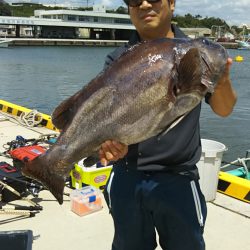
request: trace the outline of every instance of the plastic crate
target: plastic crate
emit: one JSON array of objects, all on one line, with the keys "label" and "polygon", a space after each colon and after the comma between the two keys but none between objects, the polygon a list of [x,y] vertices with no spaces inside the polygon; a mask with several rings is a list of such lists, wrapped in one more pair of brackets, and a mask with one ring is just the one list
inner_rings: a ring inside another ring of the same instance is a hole
[{"label": "plastic crate", "polygon": [[70,195],[71,201],[71,211],[75,213],[80,216],[82,216],[98,211],[102,209],[102,205],[101,192],[100,190],[92,186],[88,186],[83,188],[74,190],[72,192]]},{"label": "plastic crate", "polygon": [[9,152],[12,157],[12,158],[17,159],[21,161],[30,161],[34,159],[40,155],[46,152],[46,150],[45,148],[38,145],[33,145],[31,146],[26,146],[17,148]]},{"label": "plastic crate", "polygon": [[84,167],[82,163],[82,161],[81,161],[77,164],[75,164],[74,169],[70,172],[72,187],[77,189],[82,188],[83,184],[88,185],[89,185],[102,189],[104,189],[105,186],[109,177],[110,173],[112,169],[112,166],[100,167],[97,166],[99,165],[94,165],[90,167]]}]

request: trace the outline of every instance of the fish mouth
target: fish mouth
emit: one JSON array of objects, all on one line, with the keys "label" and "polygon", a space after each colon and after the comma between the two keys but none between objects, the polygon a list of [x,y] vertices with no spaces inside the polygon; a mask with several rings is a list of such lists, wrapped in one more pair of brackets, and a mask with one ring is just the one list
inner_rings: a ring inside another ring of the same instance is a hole
[{"label": "fish mouth", "polygon": [[180,93],[180,89],[177,84],[174,84],[172,88],[172,93],[175,98],[177,98],[178,94]]}]

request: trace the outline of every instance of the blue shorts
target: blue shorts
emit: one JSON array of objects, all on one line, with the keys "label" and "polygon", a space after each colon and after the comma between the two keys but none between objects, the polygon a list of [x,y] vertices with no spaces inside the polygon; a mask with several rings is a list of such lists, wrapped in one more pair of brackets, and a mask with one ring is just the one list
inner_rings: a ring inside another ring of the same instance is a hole
[{"label": "blue shorts", "polygon": [[205,245],[203,237],[203,230],[207,211],[204,197],[200,190],[199,182],[187,176],[176,174],[171,174],[164,172],[145,172],[131,169],[127,169],[123,166],[114,166],[105,190],[104,195],[114,221],[115,233],[112,246],[112,250],[153,250],[157,247],[156,232],[157,231],[161,248],[165,250],[205,250]]}]

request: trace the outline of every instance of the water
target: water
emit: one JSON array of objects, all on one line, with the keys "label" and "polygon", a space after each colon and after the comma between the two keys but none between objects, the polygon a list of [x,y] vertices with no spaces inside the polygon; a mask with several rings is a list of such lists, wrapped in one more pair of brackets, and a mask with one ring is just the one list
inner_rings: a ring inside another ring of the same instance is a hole
[{"label": "water", "polygon": [[242,63],[234,62],[231,69],[231,80],[236,91],[238,96],[237,102],[233,112],[229,117],[225,118],[219,117],[211,111],[209,105],[203,104],[200,122],[201,122],[201,134],[202,138],[210,139],[215,140],[221,142],[227,146],[228,150],[224,155],[224,161],[231,161],[236,159],[239,157],[244,157],[246,150],[250,149],[250,70],[250,50],[228,50],[230,57],[234,59],[238,55],[243,56],[244,60]]},{"label": "water", "polygon": [[107,54],[115,48],[58,47],[13,47],[15,48],[3,49],[0,50],[0,98],[24,106],[34,109],[38,109],[41,112],[50,114],[60,102],[77,91],[102,70],[104,63],[104,59]]},{"label": "water", "polygon": [[[88,82],[102,70],[105,56],[115,48],[79,47],[15,47],[0,50],[0,98],[32,109],[36,109],[44,113],[50,114],[57,105],[63,100],[79,90],[82,86]],[[203,138],[215,140],[225,144],[229,148],[224,156],[224,160],[231,161],[239,157],[245,156],[245,151],[250,148],[250,50],[229,50],[229,54],[233,58],[238,55],[244,56],[244,61],[241,63],[234,62],[231,71],[231,78],[238,95],[238,101],[232,114],[226,118],[221,118],[214,114],[208,105],[204,103],[202,107],[201,120],[201,134]]]}]

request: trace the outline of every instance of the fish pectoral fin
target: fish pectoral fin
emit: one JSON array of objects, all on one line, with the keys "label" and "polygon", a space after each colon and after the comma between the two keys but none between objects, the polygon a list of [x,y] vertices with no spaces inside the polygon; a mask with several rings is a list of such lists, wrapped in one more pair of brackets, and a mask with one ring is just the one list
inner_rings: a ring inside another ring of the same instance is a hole
[{"label": "fish pectoral fin", "polygon": [[197,48],[191,48],[183,57],[180,62],[178,68],[177,66],[178,75],[178,79],[180,83],[180,88],[184,88],[183,92],[184,90],[185,92],[185,85],[189,84],[188,85],[188,86],[200,84],[201,82],[202,75],[201,58],[199,51]]},{"label": "fish pectoral fin", "polygon": [[64,129],[67,125],[70,121],[71,123],[72,117],[73,117],[75,112],[76,112],[74,107],[75,107],[76,100],[77,100],[80,94],[80,92],[79,90],[76,94],[63,101],[54,111],[52,115],[52,123],[59,129]]},{"label": "fish pectoral fin", "polygon": [[87,114],[97,109],[103,109],[107,108],[103,105],[102,99],[109,99],[110,101],[105,103],[108,107],[112,105],[112,98],[114,91],[112,87],[102,87],[98,85],[91,88],[91,84],[82,89],[72,96],[61,103],[55,110],[52,115],[52,122],[58,129],[65,130],[70,123],[71,123],[79,109],[83,110]]}]

